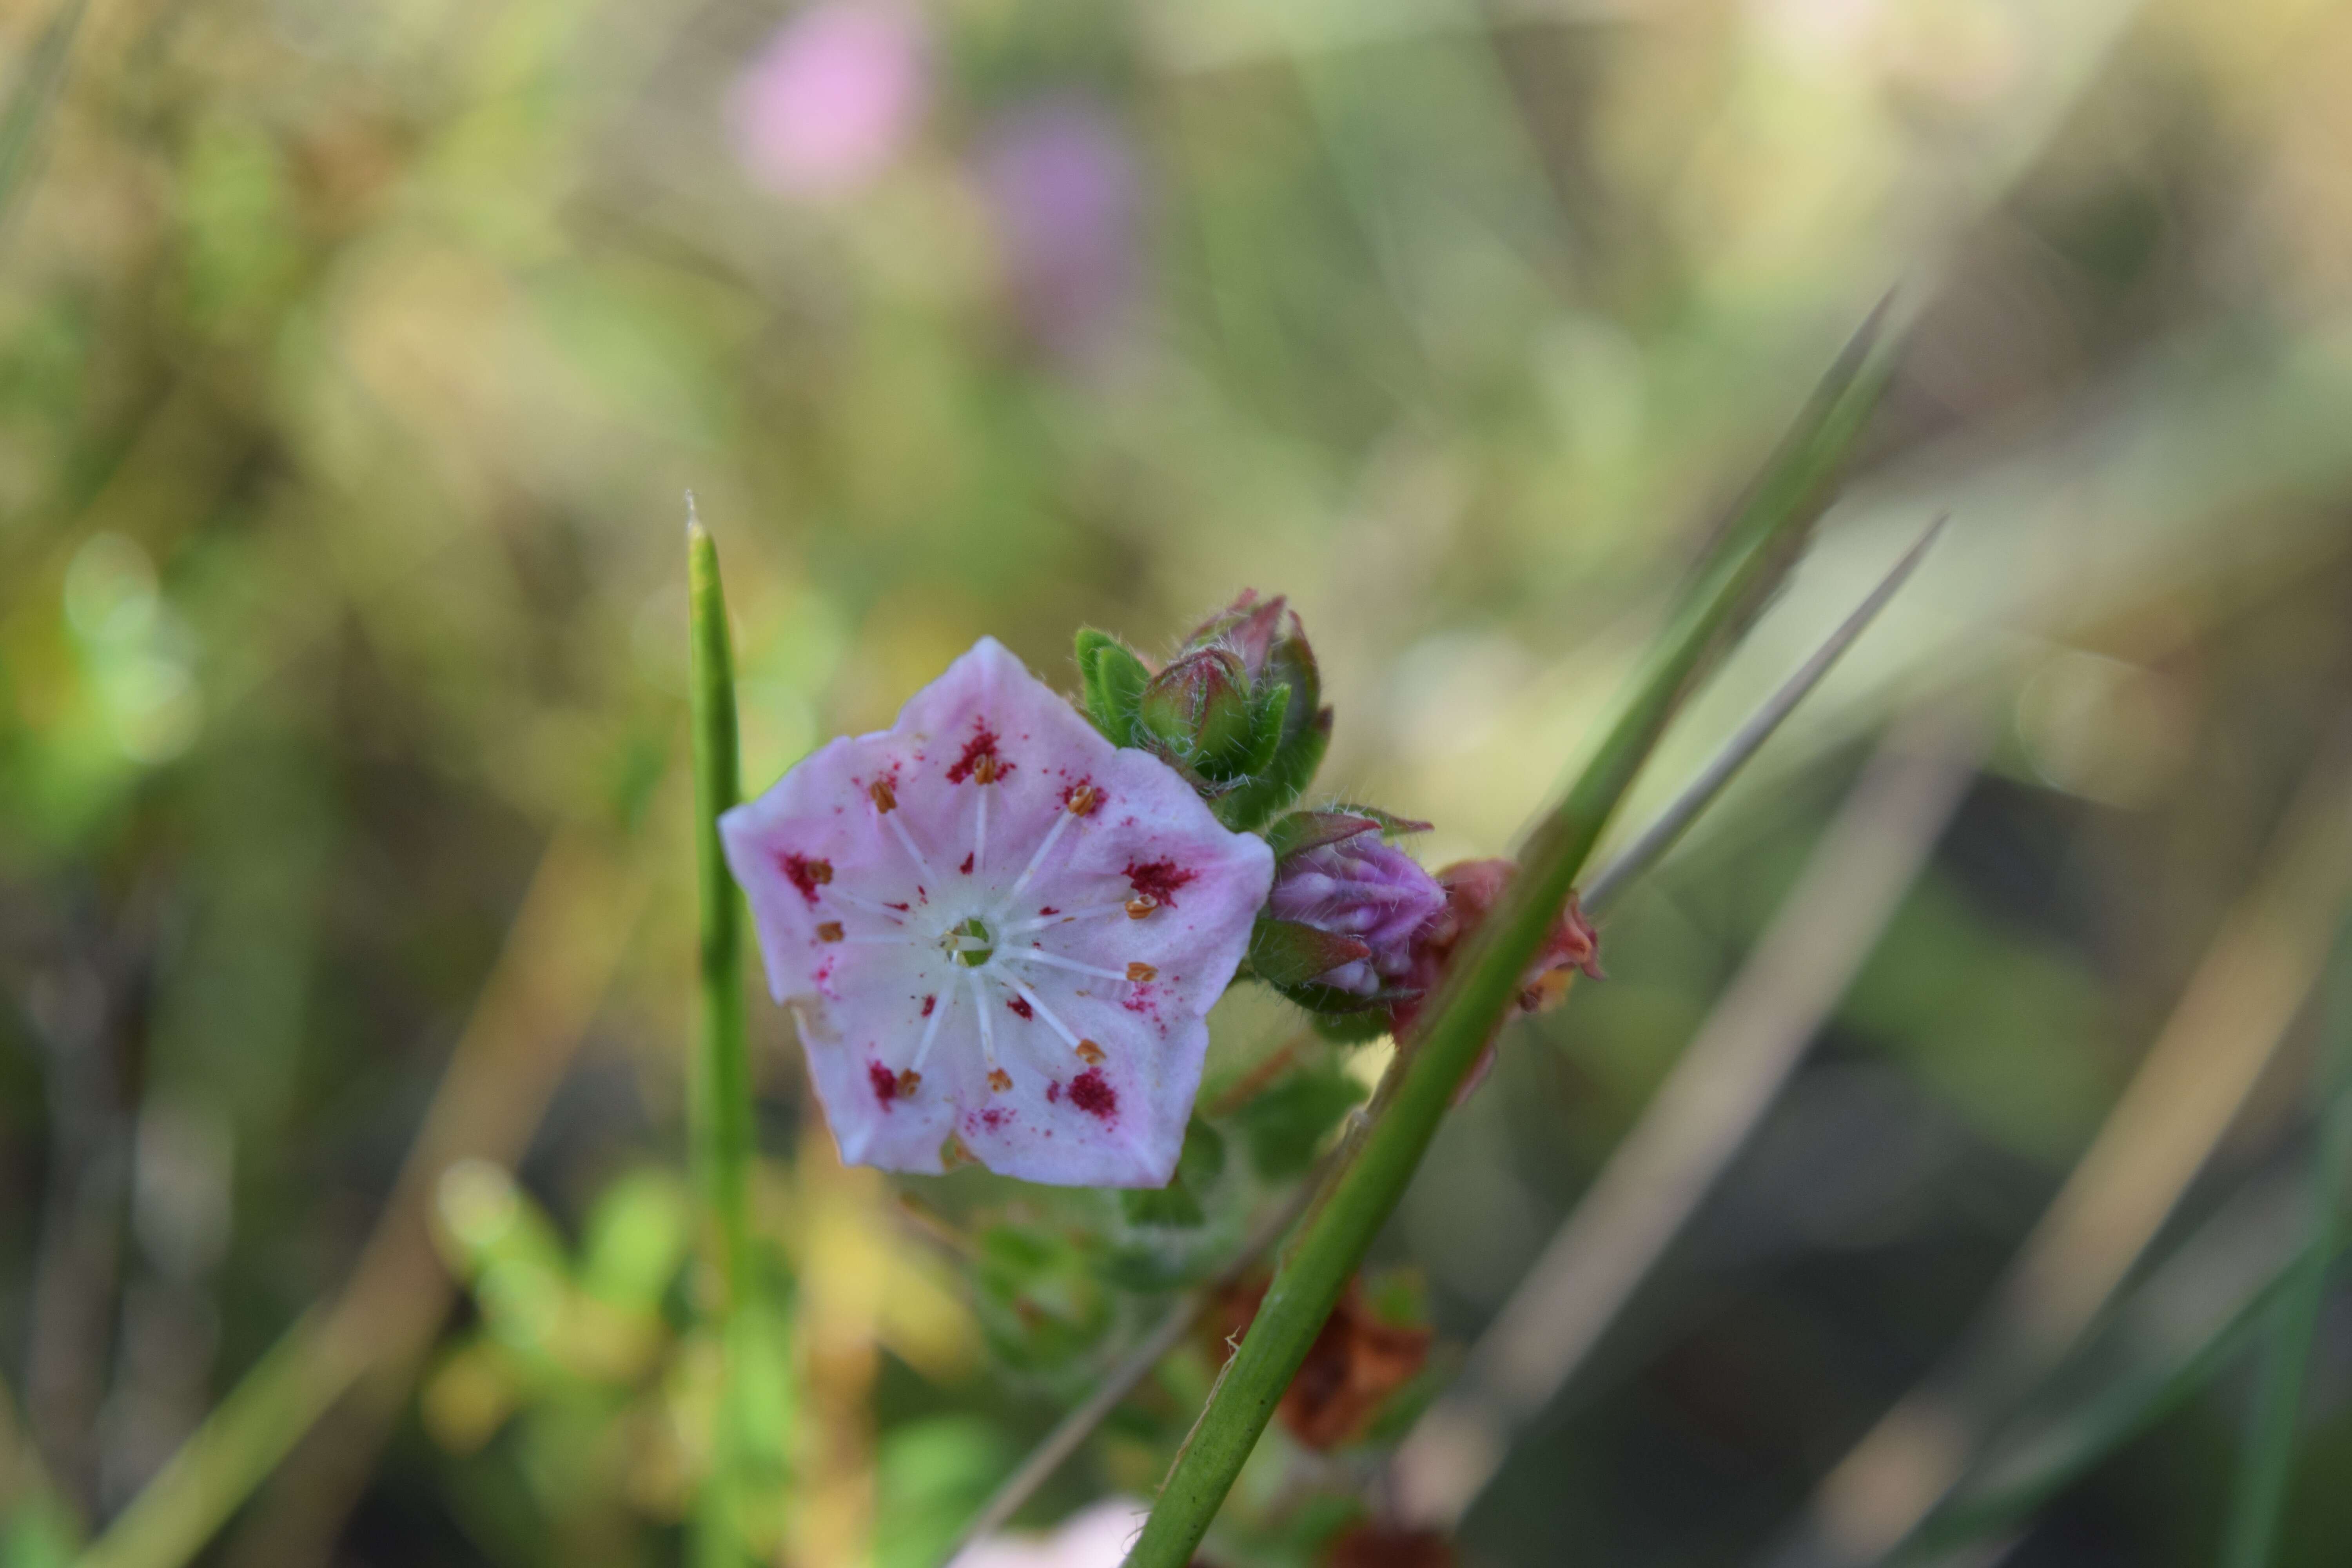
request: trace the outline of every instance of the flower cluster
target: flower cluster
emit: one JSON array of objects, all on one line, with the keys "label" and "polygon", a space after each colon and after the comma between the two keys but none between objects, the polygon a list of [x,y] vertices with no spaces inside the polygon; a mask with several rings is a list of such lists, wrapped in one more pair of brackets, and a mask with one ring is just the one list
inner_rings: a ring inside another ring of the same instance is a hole
[{"label": "flower cluster", "polygon": [[[1286,602],[1244,594],[1156,667],[1107,634],[1078,635],[1083,714],[987,638],[909,701],[889,731],[834,740],[719,823],[729,864],[749,897],[773,996],[795,1014],[810,1071],[845,1162],[934,1173],[967,1159],[1029,1181],[1102,1187],[1164,1187],[1175,1174],[1208,1047],[1207,1011],[1238,974],[1269,984],[1344,1038],[1402,1026],[1502,891],[1508,862],[1468,862],[1433,876],[1393,841],[1426,826],[1362,805],[1297,809],[1331,733],[1312,650]],[[1525,1011],[1557,998],[1572,966],[1597,974],[1592,931],[1572,907],[1526,981]]]}]

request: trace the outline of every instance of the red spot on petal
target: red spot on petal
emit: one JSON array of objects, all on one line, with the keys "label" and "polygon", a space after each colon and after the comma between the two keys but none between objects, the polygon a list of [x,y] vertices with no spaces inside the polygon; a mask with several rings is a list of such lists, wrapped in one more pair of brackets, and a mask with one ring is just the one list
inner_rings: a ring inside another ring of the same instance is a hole
[{"label": "red spot on petal", "polygon": [[1122,1006],[1130,1013],[1141,1014],[1149,1011],[1152,1008],[1154,985],[1149,984],[1138,984],[1131,994],[1123,1001]]},{"label": "red spot on petal", "polygon": [[974,853],[968,852],[961,863],[959,869],[961,874],[970,875],[972,871],[974,864]]},{"label": "red spot on petal", "polygon": [[1046,1094],[1049,1103],[1057,1103],[1061,1098],[1062,1085],[1060,1080],[1056,1079],[1049,1082]]},{"label": "red spot on petal", "polygon": [[1129,862],[1123,871],[1139,900],[1149,899],[1159,904],[1174,906],[1176,892],[1195,879],[1196,872],[1178,867],[1173,861],[1165,859],[1146,863]]},{"label": "red spot on petal", "polygon": [[1028,1020],[1034,1016],[1034,1011],[1029,1002],[1024,998],[1016,995],[1008,999],[1007,1005],[1016,1016]]},{"label": "red spot on petal", "polygon": [[946,771],[948,782],[959,784],[971,777],[983,784],[992,783],[1013,771],[1013,765],[998,754],[998,737],[981,721],[976,722],[976,733],[966,744],[958,761]]},{"label": "red spot on petal", "polygon": [[886,907],[903,913],[909,911],[910,904],[904,902],[888,902]]},{"label": "red spot on petal", "polygon": [[991,1106],[977,1113],[976,1119],[981,1125],[991,1131],[1000,1131],[1012,1118],[1013,1113],[998,1107]]},{"label": "red spot on petal", "polygon": [[1072,1103],[1080,1109],[1107,1121],[1116,1114],[1118,1100],[1116,1092],[1097,1069],[1091,1068],[1069,1082],[1069,1094]]},{"label": "red spot on petal", "polygon": [[1038,912],[1040,916],[1052,916],[1059,913],[1058,909],[1053,906],[1042,906]]},{"label": "red spot on petal", "polygon": [[777,856],[778,868],[812,907],[818,901],[816,889],[833,880],[833,868],[828,861],[787,852]]},{"label": "red spot on petal", "polygon": [[937,999],[936,994],[927,994],[923,999],[921,1013],[921,1016],[928,1017],[932,1014],[935,1009]]},{"label": "red spot on petal", "polygon": [[878,1061],[868,1063],[869,1085],[878,1103],[887,1110],[891,1107],[898,1094],[898,1080],[897,1075]]}]

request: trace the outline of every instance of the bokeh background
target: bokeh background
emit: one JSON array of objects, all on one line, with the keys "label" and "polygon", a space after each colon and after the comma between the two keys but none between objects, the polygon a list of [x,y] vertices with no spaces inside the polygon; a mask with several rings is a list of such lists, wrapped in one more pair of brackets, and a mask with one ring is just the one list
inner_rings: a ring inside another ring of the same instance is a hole
[{"label": "bokeh background", "polygon": [[[1494,1078],[1453,1117],[1379,1251],[1417,1287],[1455,1367],[1702,1031],[1767,933],[1809,861],[1893,873],[1786,1078],[1758,1091],[1759,1129],[1515,1439],[1460,1528],[1469,1563],[1685,1564],[1760,1561],[1806,1511],[1864,1539],[1917,1455],[1814,1489],[1921,1380],[1967,1385],[1987,1336],[2057,1351],[2099,1307],[2302,1168],[2315,1031],[2301,1012],[2352,872],[2340,831],[2352,628],[2352,10],[2320,0],[1459,0],[748,4],[727,0],[5,0],[0,249],[0,1450],[13,1568],[54,1561],[119,1512],[271,1346],[343,1314],[271,1397],[316,1425],[205,1550],[217,1564],[635,1564],[673,1561],[708,1362],[675,1325],[692,942],[681,522],[690,486],[729,573],[751,787],[831,732],[871,727],[982,632],[1066,686],[1080,623],[1160,649],[1242,585],[1293,596],[1339,720],[1325,788],[1434,821],[1426,859],[1503,851],[1562,777],[1682,568],[1851,329],[1890,287],[1911,333],[1855,478],[1809,561],[1653,770],[1653,805],[1940,510],[1950,527],[1906,595],[1691,843],[1607,924],[1608,980],[1511,1037]],[[1008,1367],[973,1301],[959,1197],[835,1165],[782,1021],[761,1001],[761,1223],[789,1283],[772,1368],[780,1561],[923,1568],[1099,1363]],[[2150,1564],[2211,1561],[2247,1400],[2246,1361],[2230,1360],[2001,1541],[2013,1563]],[[2326,1314],[2287,1556],[2337,1561],[2352,1454],[2352,1301]],[[1150,1486],[1211,1364],[1196,1350],[1029,1507],[1029,1523]],[[1275,1521],[1217,1561],[1309,1562],[1284,1489],[1381,1492],[1375,1464],[1266,1455],[1242,1502]],[[1931,757],[1956,783],[1887,803],[1870,758]],[[1227,1077],[1286,1021],[1244,1001],[1220,1026]],[[2168,1365],[2154,1338],[2105,1352],[2126,1371]],[[2047,1268],[2004,1274],[2031,1234]]]}]

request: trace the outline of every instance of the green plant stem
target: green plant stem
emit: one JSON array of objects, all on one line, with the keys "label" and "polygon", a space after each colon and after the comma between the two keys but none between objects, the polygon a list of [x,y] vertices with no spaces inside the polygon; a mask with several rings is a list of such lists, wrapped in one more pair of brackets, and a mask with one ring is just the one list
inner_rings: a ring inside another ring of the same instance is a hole
[{"label": "green plant stem", "polygon": [[1874,314],[1824,380],[1811,405],[1697,573],[1591,757],[1523,850],[1514,883],[1402,1046],[1359,1133],[1342,1155],[1286,1254],[1242,1345],[1219,1379],[1129,1559],[1129,1568],[1186,1568],[1291,1379],[1376,1234],[1401,1197],[1462,1081],[1498,1027],[1599,835],[1685,694],[1729,634],[1759,605],[1792,558],[1885,382],[1885,362],[1871,360],[1879,316]]},{"label": "green plant stem", "polygon": [[695,514],[689,495],[688,531],[696,851],[699,898],[701,1009],[699,1043],[691,1068],[688,1133],[719,1292],[721,1392],[711,1468],[695,1514],[693,1560],[698,1568],[732,1568],[745,1559],[736,1490],[740,1479],[737,1380],[729,1374],[753,1284],[749,1211],[749,1173],[753,1142],[737,890],[725,863],[716,822],[740,797],[737,722],[728,623],[715,547]]},{"label": "green plant stem", "polygon": [[2283,1294],[2267,1310],[2267,1331],[2251,1432],[2237,1474],[2222,1558],[2224,1568],[2264,1568],[2273,1562],[2292,1476],[2309,1356],[2324,1300],[2327,1274],[2342,1242],[2340,1198],[2352,1161],[2352,1094],[2347,1088],[2347,1058],[2352,1058],[2352,924],[2339,935],[2325,1012],[2320,1123],[2313,1160],[2310,1229],[2305,1246],[2284,1278]]}]

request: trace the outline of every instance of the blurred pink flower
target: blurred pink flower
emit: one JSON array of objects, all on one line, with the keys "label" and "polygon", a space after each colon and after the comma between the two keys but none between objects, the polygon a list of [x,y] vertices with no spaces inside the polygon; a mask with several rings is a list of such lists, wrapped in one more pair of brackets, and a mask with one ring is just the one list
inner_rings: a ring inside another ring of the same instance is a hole
[{"label": "blurred pink flower", "polygon": [[818,197],[845,194],[870,183],[911,140],[929,97],[928,38],[919,16],[898,5],[867,0],[823,0],[786,20],[735,82],[730,103],[738,154],[755,180],[779,194]]},{"label": "blurred pink flower", "polygon": [[1143,751],[1117,748],[993,639],[984,638],[908,703],[890,731],[834,740],[719,823],[730,867],[748,895],[774,995],[795,1011],[813,1079],[845,1162],[933,1173],[961,1154],[1004,1174],[1058,1185],[1163,1186],[1173,1173],[1208,1046],[1206,1013],[1232,981],[1273,878],[1265,840],[1225,829],[1177,772]]},{"label": "blurred pink flower", "polygon": [[1133,307],[1140,280],[1139,228],[1141,214],[1141,178],[1129,137],[1104,110],[1080,99],[1051,99],[1033,102],[1001,116],[984,133],[979,159],[980,181],[996,226],[1013,302],[1027,330],[1049,350],[1081,358],[1113,336]]}]

